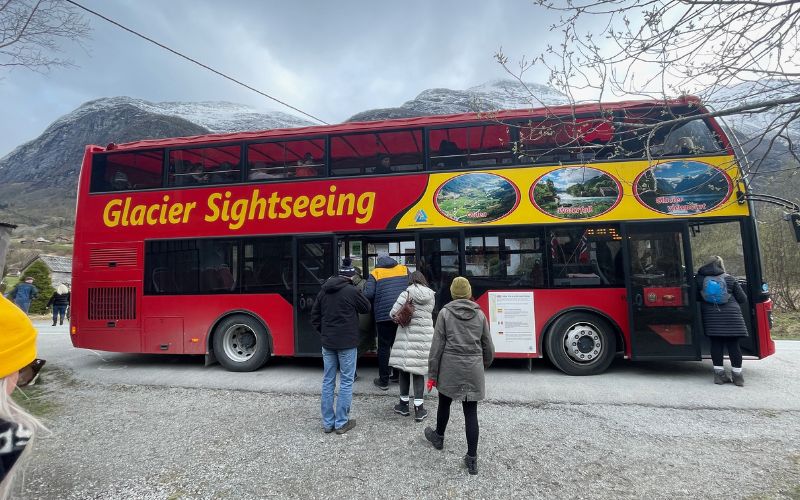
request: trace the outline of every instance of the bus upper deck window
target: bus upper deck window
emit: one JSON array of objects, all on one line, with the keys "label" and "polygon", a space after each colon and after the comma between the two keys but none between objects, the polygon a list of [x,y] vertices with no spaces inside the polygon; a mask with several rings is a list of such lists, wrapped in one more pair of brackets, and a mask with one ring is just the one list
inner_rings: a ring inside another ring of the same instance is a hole
[{"label": "bus upper deck window", "polygon": [[207,184],[220,184],[237,182],[241,179],[240,160],[240,146],[209,147],[201,147],[173,150],[169,152],[169,185],[174,186],[191,186]]},{"label": "bus upper deck window", "polygon": [[126,152],[98,154],[93,157],[90,191],[96,192],[122,191],[158,188],[162,186],[163,157],[163,150],[152,150],[148,151]]},{"label": "bus upper deck window", "polygon": [[510,136],[510,126],[502,124],[493,123],[484,125],[464,127],[457,127],[431,130],[429,134],[430,154],[430,166],[435,170],[444,170],[471,167],[489,167],[504,166],[513,164],[512,147]]},{"label": "bus upper deck window", "polygon": [[336,136],[332,136],[330,142],[331,147],[330,158],[331,175],[338,176],[385,174],[422,171],[423,167],[423,145],[421,129],[410,129],[406,130],[394,130],[382,132],[361,132]]}]

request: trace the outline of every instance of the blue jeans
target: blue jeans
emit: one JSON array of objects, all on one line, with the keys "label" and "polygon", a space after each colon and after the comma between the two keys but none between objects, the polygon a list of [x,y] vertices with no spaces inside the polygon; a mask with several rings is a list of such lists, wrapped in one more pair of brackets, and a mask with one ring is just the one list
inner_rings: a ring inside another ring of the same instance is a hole
[{"label": "blue jeans", "polygon": [[15,304],[22,310],[27,314],[29,312],[30,304],[31,306],[31,301],[21,301],[19,302],[15,301]]},{"label": "blue jeans", "polygon": [[[356,368],[357,348],[341,349],[328,349],[322,346],[322,352],[324,367],[321,401],[322,424],[325,429],[340,428],[348,422],[352,398],[352,387]],[[337,371],[340,372],[339,394],[334,408],[334,397]]]},{"label": "blue jeans", "polygon": [[67,305],[54,305],[52,306],[53,324],[54,326],[60,317],[60,322],[63,324],[64,317],[67,309]]}]

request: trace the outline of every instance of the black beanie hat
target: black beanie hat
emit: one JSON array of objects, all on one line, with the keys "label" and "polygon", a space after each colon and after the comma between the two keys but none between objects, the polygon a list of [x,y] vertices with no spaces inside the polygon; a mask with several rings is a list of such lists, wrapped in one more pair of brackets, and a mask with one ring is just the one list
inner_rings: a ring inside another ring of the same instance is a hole
[{"label": "black beanie hat", "polygon": [[352,260],[348,258],[344,258],[341,265],[339,269],[339,276],[353,277],[356,273],[356,271],[352,264]]}]

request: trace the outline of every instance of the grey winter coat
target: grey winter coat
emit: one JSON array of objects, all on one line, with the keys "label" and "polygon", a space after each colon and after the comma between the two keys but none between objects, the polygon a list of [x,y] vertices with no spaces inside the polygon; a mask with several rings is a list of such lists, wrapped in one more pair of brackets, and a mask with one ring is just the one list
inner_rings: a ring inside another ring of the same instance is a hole
[{"label": "grey winter coat", "polygon": [[[740,304],[747,305],[746,295],[736,280],[731,276],[727,274],[715,263],[710,263],[700,268],[696,277],[698,294],[697,296],[701,306],[702,320],[705,335],[712,337],[743,337],[748,335]],[[723,275],[731,298],[726,304],[716,304],[705,302],[700,295],[704,277],[722,275]]]},{"label": "grey winter coat", "polygon": [[494,348],[486,318],[478,305],[467,299],[454,300],[443,307],[438,316],[429,358],[429,377],[437,381],[437,387],[440,393],[455,400],[466,401],[479,401],[485,397],[484,369],[490,365],[494,356]]},{"label": "grey winter coat", "polygon": [[395,315],[405,303],[410,293],[415,309],[408,327],[398,326],[394,343],[391,350],[389,365],[409,373],[425,376],[428,371],[428,361],[434,333],[432,314],[435,302],[435,292],[426,286],[413,284],[400,294],[390,312],[390,317]]}]

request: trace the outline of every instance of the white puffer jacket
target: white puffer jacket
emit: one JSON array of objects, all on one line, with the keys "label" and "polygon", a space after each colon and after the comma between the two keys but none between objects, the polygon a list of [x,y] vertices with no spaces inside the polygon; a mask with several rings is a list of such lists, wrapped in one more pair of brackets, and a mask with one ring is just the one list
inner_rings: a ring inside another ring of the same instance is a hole
[{"label": "white puffer jacket", "polygon": [[409,293],[414,303],[415,309],[411,321],[407,327],[398,326],[396,337],[390,354],[389,365],[409,373],[426,376],[428,369],[428,360],[434,332],[432,313],[435,302],[435,292],[424,285],[413,284],[400,294],[390,312],[391,317],[405,304]]}]

